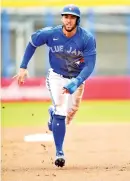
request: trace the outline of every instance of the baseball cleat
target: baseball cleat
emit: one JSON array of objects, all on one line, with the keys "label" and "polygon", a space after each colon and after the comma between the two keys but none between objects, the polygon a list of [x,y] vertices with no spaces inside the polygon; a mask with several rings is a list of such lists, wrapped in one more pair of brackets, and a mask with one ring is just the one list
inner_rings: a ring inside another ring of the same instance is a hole
[{"label": "baseball cleat", "polygon": [[65,166],[65,160],[63,152],[58,152],[56,155],[55,164],[57,167],[61,167]]},{"label": "baseball cleat", "polygon": [[48,110],[48,112],[50,116],[48,122],[48,127],[51,132],[52,130],[52,124],[54,111],[54,107],[52,106],[50,106]]}]

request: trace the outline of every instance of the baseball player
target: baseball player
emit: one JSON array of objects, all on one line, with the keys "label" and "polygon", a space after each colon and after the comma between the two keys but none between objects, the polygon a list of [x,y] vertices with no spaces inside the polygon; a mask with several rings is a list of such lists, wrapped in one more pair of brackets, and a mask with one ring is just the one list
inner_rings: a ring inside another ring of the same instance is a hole
[{"label": "baseball player", "polygon": [[65,158],[63,150],[63,145],[66,129],[66,123],[69,124],[73,118],[79,107],[83,93],[84,89],[84,84],[85,80],[89,77],[93,70],[95,65],[96,57],[96,44],[95,39],[91,33],[87,31],[80,27],[80,11],[78,7],[74,5],[68,5],[63,8],[61,15],[62,15],[62,23],[64,24],[54,27],[46,27],[37,31],[32,34],[29,42],[26,48],[20,68],[19,72],[16,76],[19,84],[24,83],[25,78],[27,75],[27,66],[37,47],[41,46],[45,44],[49,47],[49,58],[50,68],[46,79],[46,83],[48,90],[49,90],[53,105],[49,107],[49,111],[50,117],[48,123],[49,130],[53,132],[54,141],[56,149],[56,154],[55,165],[62,168],[65,164]]}]

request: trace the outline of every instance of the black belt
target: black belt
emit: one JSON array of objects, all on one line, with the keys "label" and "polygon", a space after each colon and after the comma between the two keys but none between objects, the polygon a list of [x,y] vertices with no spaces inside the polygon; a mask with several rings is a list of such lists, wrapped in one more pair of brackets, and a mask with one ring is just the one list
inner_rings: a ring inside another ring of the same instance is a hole
[{"label": "black belt", "polygon": [[76,78],[76,76],[70,76],[64,75],[57,73],[54,69],[53,72],[54,72],[65,78],[72,79],[72,78]]},{"label": "black belt", "polygon": [[75,76],[71,76],[61,75],[65,78],[71,79],[77,77]]}]

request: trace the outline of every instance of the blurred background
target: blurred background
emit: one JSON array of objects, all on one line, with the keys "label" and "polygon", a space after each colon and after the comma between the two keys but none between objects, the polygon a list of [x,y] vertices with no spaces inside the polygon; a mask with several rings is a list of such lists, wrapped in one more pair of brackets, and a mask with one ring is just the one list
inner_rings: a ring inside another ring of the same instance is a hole
[{"label": "blurred background", "polygon": [[[93,73],[92,77],[99,77],[100,81],[102,81],[102,78],[105,78],[103,84],[105,88],[107,80],[109,84],[109,88],[113,86],[117,86],[119,90],[111,90],[115,92],[115,95],[110,95],[104,98],[112,98],[116,96],[116,92],[122,91],[122,86],[124,92],[122,97],[117,96],[117,98],[130,98],[129,78],[130,74],[130,7],[127,0],[117,2],[113,1],[104,1],[103,5],[101,1],[93,0],[91,3],[83,2],[76,0],[74,4],[79,5],[81,12],[81,26],[87,30],[91,31],[95,37],[97,42],[97,61],[94,73]],[[37,30],[44,27],[49,26],[56,26],[61,24],[61,11],[64,5],[71,2],[66,1],[66,3],[62,1],[52,0],[47,3],[46,1],[39,1],[34,0],[25,2],[26,1],[16,1],[2,0],[1,21],[1,34],[2,60],[2,64],[1,74],[4,81],[2,81],[2,86],[6,86],[5,80],[12,77],[19,71],[19,67],[27,44],[32,33]],[[42,78],[46,76],[49,67],[48,54],[48,48],[45,46],[43,46],[38,48],[30,62],[28,68],[31,78]],[[87,96],[90,98],[98,98],[94,96],[90,95],[88,90]],[[98,80],[98,87],[93,88],[99,90],[99,86],[101,84]],[[101,86],[100,91],[100,95],[102,95],[102,90],[104,91]],[[3,97],[5,94],[5,88],[4,90]],[[119,79],[116,77],[122,77]],[[122,92],[118,93],[122,95]],[[119,86],[119,81],[121,83]],[[91,85],[90,87],[92,92]]]}]

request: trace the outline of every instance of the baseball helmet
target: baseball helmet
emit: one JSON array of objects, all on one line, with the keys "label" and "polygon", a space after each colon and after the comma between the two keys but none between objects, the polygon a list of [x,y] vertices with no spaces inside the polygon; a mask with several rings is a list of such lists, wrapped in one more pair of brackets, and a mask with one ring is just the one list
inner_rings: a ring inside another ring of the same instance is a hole
[{"label": "baseball helmet", "polygon": [[61,15],[64,15],[69,14],[74,15],[78,17],[77,21],[77,25],[79,25],[80,21],[80,9],[76,6],[72,4],[68,5],[66,5],[63,9]]}]

